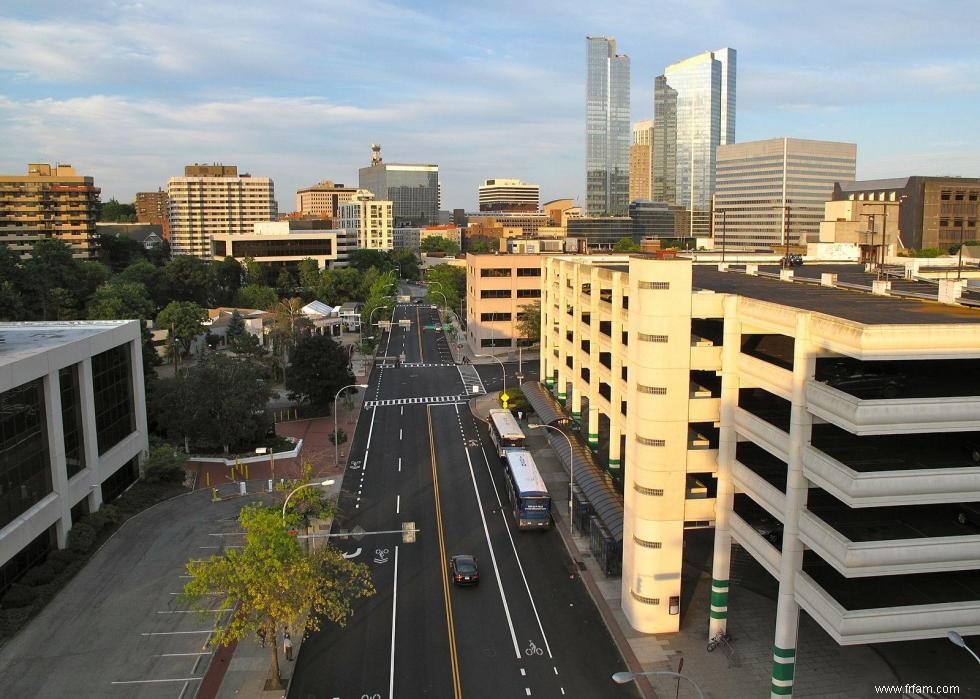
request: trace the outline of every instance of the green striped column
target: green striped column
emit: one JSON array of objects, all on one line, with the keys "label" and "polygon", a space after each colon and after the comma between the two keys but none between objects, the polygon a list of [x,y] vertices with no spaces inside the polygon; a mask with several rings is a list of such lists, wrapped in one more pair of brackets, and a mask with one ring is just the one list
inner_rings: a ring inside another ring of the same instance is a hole
[{"label": "green striped column", "polygon": [[591,449],[596,450],[598,449],[599,439],[599,434],[590,432],[588,436],[588,442]]},{"label": "green striped column", "polygon": [[608,464],[608,470],[613,473],[619,473],[621,469],[621,461],[618,459],[609,459]]},{"label": "green striped column", "polygon": [[773,656],[773,665],[771,691],[771,697],[783,697],[792,696],[795,667],[795,648],[784,649],[774,645]]},{"label": "green striped column", "polygon": [[558,395],[558,400],[562,403],[566,402],[567,396],[566,392],[559,390]]},{"label": "green striped column", "polygon": [[552,391],[555,383],[553,375],[548,375],[545,379],[545,384],[548,390]]},{"label": "green striped column", "polygon": [[572,419],[575,423],[576,425],[580,425],[581,423],[581,411],[572,411],[571,416],[572,414]]},{"label": "green striped column", "polygon": [[712,579],[712,583],[710,601],[710,617],[713,619],[723,620],[727,619],[729,587],[729,580],[724,580]]}]

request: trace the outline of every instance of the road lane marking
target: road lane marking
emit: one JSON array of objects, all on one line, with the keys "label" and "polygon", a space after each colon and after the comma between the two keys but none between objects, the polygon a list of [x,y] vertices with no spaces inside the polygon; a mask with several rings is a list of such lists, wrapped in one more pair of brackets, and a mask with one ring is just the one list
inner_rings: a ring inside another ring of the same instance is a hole
[{"label": "road lane marking", "polygon": [[141,680],[119,681],[113,681],[109,684],[116,685],[137,684],[146,683],[186,682],[202,680],[202,677],[192,677],[190,678],[179,678],[161,679]]},{"label": "road lane marking", "polygon": [[204,630],[182,631],[158,632],[141,632],[140,636],[150,636],[173,635],[198,634],[208,634],[212,633],[214,629],[210,629]]},{"label": "road lane marking", "polygon": [[399,440],[402,440],[403,438],[403,431],[400,427],[399,432]]},{"label": "road lane marking", "polygon": [[416,324],[419,349],[419,362],[423,362],[424,358],[422,342],[422,326],[420,318],[420,311],[417,307],[416,311],[417,315],[417,322]]},{"label": "road lane marking", "polygon": [[[521,656],[521,651],[517,640],[510,610],[503,587],[502,578],[499,571],[494,547],[490,536],[478,487],[476,482],[474,469],[470,458],[469,451],[464,442],[463,447],[468,463],[472,482],[477,502],[477,506],[488,546],[500,596],[504,609],[516,656],[519,660]],[[459,409],[457,405],[456,410],[459,416]]]},{"label": "road lane marking", "polygon": [[400,514],[400,494],[396,496],[396,514]]},{"label": "road lane marking", "polygon": [[392,607],[391,642],[390,670],[389,677],[389,699],[393,699],[395,660],[396,617],[397,603],[398,560],[399,550],[398,545],[395,546],[394,569],[393,596]]},{"label": "road lane marking", "polygon": [[197,656],[210,655],[211,653],[209,650],[204,652],[175,653],[156,654],[150,657],[176,657],[193,656]]},{"label": "road lane marking", "polygon": [[400,456],[398,459],[398,471],[401,472],[402,466],[402,459]]},{"label": "road lane marking", "polygon": [[433,429],[431,415],[431,407],[427,406],[427,416],[429,436],[431,464],[438,540],[441,565],[440,577],[442,582],[450,652],[451,670],[453,681],[454,698],[461,699],[462,695],[452,611],[449,588],[448,569],[445,547],[444,533],[441,514],[441,507],[437,465],[434,447]]},{"label": "road lane marking", "polygon": [[369,451],[372,437],[376,414],[376,408],[372,408],[372,415],[367,442],[365,449],[364,457],[361,464],[362,473],[366,471]]}]

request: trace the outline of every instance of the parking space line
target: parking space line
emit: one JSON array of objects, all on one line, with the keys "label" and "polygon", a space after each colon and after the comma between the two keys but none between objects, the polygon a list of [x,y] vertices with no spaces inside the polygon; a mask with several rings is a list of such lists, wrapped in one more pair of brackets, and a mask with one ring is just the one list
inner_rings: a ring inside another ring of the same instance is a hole
[{"label": "parking space line", "polygon": [[183,631],[157,632],[141,632],[140,636],[152,636],[175,635],[200,634],[210,634],[214,631],[213,627],[212,629],[203,630]]},{"label": "parking space line", "polygon": [[116,685],[124,685],[131,684],[152,683],[181,682],[197,681],[203,679],[202,677],[192,677],[190,678],[177,678],[161,679],[139,680],[117,681],[113,681],[109,684]]},{"label": "parking space line", "polygon": [[204,652],[175,653],[154,654],[150,657],[174,657],[193,656],[197,656],[210,655],[211,653],[209,650]]}]

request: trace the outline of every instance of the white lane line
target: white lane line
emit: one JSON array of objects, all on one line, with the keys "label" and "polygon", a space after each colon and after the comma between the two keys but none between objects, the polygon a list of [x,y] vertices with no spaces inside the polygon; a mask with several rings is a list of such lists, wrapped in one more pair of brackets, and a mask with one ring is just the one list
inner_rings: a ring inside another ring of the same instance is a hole
[{"label": "white lane line", "polygon": [[396,514],[400,514],[400,494],[396,496]]},{"label": "white lane line", "polygon": [[[504,591],[493,544],[489,532],[481,500],[469,451],[464,442],[464,452],[467,458],[478,509],[489,549],[499,592],[504,609],[517,660],[521,660],[521,651],[517,639],[508,603]],[[455,409],[459,415],[458,404]]]},{"label": "white lane line", "polygon": [[399,439],[402,440],[403,438],[403,431],[400,427],[399,434]]},{"label": "white lane line", "polygon": [[400,415],[404,416],[404,406],[401,406],[400,411]]},{"label": "white lane line", "polygon": [[553,666],[554,673],[557,677],[558,673],[559,675],[557,667]]},{"label": "white lane line", "polygon": [[209,651],[205,652],[201,652],[179,653],[173,653],[157,654],[150,657],[173,657],[194,656],[198,656],[209,655],[212,653]]},{"label": "white lane line", "polygon": [[162,632],[141,632],[140,636],[151,636],[174,635],[199,634],[208,634],[212,633],[214,629],[208,629],[206,630],[180,631]]},{"label": "white lane line", "polygon": [[397,597],[398,560],[399,552],[399,548],[396,544],[394,559],[394,574],[391,631],[391,652],[389,682],[389,699],[393,699],[394,672],[395,668],[395,644],[396,622]]},{"label": "white lane line", "polygon": [[529,688],[525,688],[525,691],[527,696],[531,696],[531,689]]},{"label": "white lane line", "polygon": [[522,676],[526,676],[526,672],[524,668],[520,668],[521,677]]},{"label": "white lane line", "polygon": [[141,680],[119,681],[113,681],[109,684],[116,685],[124,685],[131,684],[152,683],[181,682],[197,681],[203,679],[200,677],[191,677],[189,678],[179,678],[161,679]]},{"label": "white lane line", "polygon": [[365,449],[364,457],[361,465],[362,477],[363,479],[363,473],[367,470],[368,457],[376,414],[376,407],[372,409],[372,415],[367,442]]},{"label": "white lane line", "polygon": [[[506,515],[505,509],[501,506],[500,511],[501,517],[504,523],[508,538],[510,541],[515,558],[517,564],[542,637],[546,649],[550,659],[553,659],[553,655],[539,615],[535,601],[529,587],[520,556],[517,551],[516,547]],[[496,485],[485,449],[481,447],[484,457],[486,467],[492,482]],[[469,450],[466,449],[467,457],[469,460]],[[499,494],[497,498],[500,503]]]},{"label": "white lane line", "polygon": [[400,456],[398,459],[398,471],[401,472],[402,464],[402,459]]}]

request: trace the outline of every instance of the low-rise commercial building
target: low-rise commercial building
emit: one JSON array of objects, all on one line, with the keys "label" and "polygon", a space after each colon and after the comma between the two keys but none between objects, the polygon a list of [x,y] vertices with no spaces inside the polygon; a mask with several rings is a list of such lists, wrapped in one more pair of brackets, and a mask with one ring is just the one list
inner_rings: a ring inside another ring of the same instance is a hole
[{"label": "low-rise commercial building", "polygon": [[980,466],[970,458],[980,440],[980,310],[895,296],[879,281],[871,294],[837,287],[837,274],[823,273],[816,284],[795,279],[792,270],[696,266],[690,261],[592,255],[543,259],[541,375],[547,387],[581,425],[595,458],[620,483],[619,510],[607,501],[592,519],[593,545],[609,538],[622,549],[622,610],[635,629],[651,633],[678,631],[682,611],[681,568],[685,529],[715,525],[709,639],[727,630],[732,543],[737,543],[779,581],[772,677],[772,695],[791,695],[800,611],[805,611],[840,645],[944,637],[951,628],[965,634],[980,634],[980,536],[972,524],[980,511]]},{"label": "low-rise commercial building", "polygon": [[139,477],[141,456],[148,448],[140,324],[136,320],[26,323],[0,323],[0,594],[28,569],[43,560],[49,551],[66,546],[68,531],[79,518],[118,496]]},{"label": "low-rise commercial building", "polygon": [[525,183],[518,179],[506,179],[498,178],[485,180],[479,188],[478,194],[479,200],[479,211],[484,212],[537,212],[539,208],[540,189],[538,185]]},{"label": "low-rise commercial building", "polygon": [[494,353],[495,348],[510,348],[518,346],[524,338],[520,330],[520,324],[526,312],[525,306],[532,305],[539,301],[541,296],[541,256],[537,254],[468,254],[465,260],[467,281],[466,306],[467,321],[466,338],[471,350],[478,354]]},{"label": "low-rise commercial building", "polygon": [[93,177],[78,175],[72,165],[29,164],[27,175],[0,175],[0,242],[16,254],[29,255],[34,244],[41,240],[53,238],[61,240],[71,246],[74,258],[88,259],[95,256],[97,246],[96,225],[100,189],[95,186]]},{"label": "low-rise commercial building", "polygon": [[352,201],[357,191],[356,187],[347,187],[329,180],[322,180],[318,184],[298,190],[296,194],[296,211],[299,215],[321,217],[336,218],[339,214],[340,205]]},{"label": "low-rise commercial building", "polygon": [[[320,269],[346,265],[346,254],[351,247],[346,239],[346,231],[329,229],[329,221],[295,220],[258,222],[250,233],[221,233],[212,235],[210,255],[217,259],[232,257],[241,262],[247,257],[260,264],[295,269],[300,261],[307,258],[315,259]],[[343,246],[343,259],[341,260],[341,237],[348,244]]]}]

